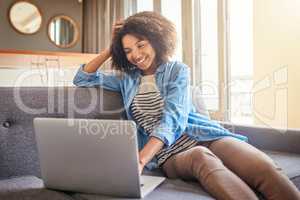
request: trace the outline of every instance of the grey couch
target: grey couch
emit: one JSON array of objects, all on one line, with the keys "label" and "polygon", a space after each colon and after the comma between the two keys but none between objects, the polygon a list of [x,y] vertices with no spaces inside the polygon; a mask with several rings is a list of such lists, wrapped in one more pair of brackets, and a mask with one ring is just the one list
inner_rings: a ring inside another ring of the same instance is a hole
[{"label": "grey couch", "polygon": [[[98,195],[81,194],[74,192],[66,192],[47,189],[44,186],[40,174],[39,159],[31,120],[36,117],[92,118],[115,119],[124,119],[124,112],[122,102],[119,94],[98,88],[81,88],[69,87],[65,88],[25,87],[20,88],[0,87],[0,195],[0,199],[38,199],[60,200],[85,199],[91,200],[102,199],[119,199],[111,197]],[[235,132],[249,136],[250,143],[267,152],[283,169],[293,182],[300,188],[300,130],[277,130],[269,128],[243,126],[220,122],[227,128]],[[175,180],[168,179],[144,199],[180,199],[184,200],[195,199],[214,199],[200,188],[196,182],[186,182],[179,180]],[[145,171],[144,173],[162,176],[162,172],[158,170],[153,172]]]}]

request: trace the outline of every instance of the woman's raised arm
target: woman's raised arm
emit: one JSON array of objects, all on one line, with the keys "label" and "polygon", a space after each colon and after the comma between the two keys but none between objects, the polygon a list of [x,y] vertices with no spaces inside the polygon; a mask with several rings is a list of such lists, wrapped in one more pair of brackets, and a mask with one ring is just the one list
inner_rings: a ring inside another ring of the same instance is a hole
[{"label": "woman's raised arm", "polygon": [[111,52],[110,54],[110,50],[111,49],[107,48],[105,49],[101,52],[100,53],[98,56],[93,59],[88,63],[84,66],[83,71],[87,72],[88,73],[93,73],[97,71],[100,66],[102,66],[105,61],[110,58]]},{"label": "woman's raised arm", "polygon": [[[111,57],[111,52],[110,48],[107,48],[102,51],[101,51],[99,55],[92,60],[87,64],[84,66],[83,71],[90,73],[96,72],[100,66],[101,67],[103,64],[103,63]],[[118,20],[120,21],[115,22],[112,27],[112,38],[114,38],[116,33],[123,26],[124,22],[123,20]]]}]

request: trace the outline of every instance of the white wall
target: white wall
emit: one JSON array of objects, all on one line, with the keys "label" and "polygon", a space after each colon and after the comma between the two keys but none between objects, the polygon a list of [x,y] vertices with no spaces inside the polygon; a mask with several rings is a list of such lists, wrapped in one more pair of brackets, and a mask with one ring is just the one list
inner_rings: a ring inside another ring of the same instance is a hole
[{"label": "white wall", "polygon": [[300,77],[300,0],[254,0],[254,83],[253,108],[255,115],[255,119],[256,123],[275,127],[279,127],[300,128]]}]

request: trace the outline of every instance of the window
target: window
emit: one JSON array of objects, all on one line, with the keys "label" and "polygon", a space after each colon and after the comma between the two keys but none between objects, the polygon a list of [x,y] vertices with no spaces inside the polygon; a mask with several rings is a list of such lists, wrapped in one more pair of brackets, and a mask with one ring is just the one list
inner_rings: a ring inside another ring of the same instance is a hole
[{"label": "window", "polygon": [[137,12],[148,11],[153,11],[153,0],[138,0],[137,3]]},{"label": "window", "polygon": [[214,119],[223,120],[230,120],[236,122],[252,123],[251,104],[251,96],[250,92],[253,84],[252,71],[253,66],[252,45],[252,9],[252,0],[239,1],[237,0],[146,0],[137,0],[137,11],[148,10],[155,10],[160,12],[176,25],[178,36],[178,47],[174,59],[181,60],[192,67],[192,83],[200,88],[203,98],[210,113]]},{"label": "window", "polygon": [[196,56],[199,56],[201,71],[200,69],[200,74],[195,75],[200,77],[200,85],[204,99],[205,99],[206,105],[209,110],[215,111],[219,110],[219,56],[218,51],[219,47],[218,40],[218,0],[200,0],[200,15],[198,16],[200,19],[200,27],[195,26],[195,30],[199,30],[194,34],[199,34],[200,42],[196,41],[197,44],[196,49],[199,49],[200,54],[196,54]]},{"label": "window", "polygon": [[[137,3],[137,12],[146,11],[151,11],[156,10],[154,11],[159,12],[175,24],[177,33],[177,46],[175,54],[172,58],[173,60],[177,60],[181,61],[183,60],[182,51],[182,13],[181,15],[182,6],[181,4],[182,0],[153,0],[138,0]],[[172,6],[169,5],[171,4]]]},{"label": "window", "polygon": [[177,36],[177,47],[174,57],[173,55],[173,59],[177,60],[182,61],[182,22],[181,15],[182,17],[181,10],[181,0],[161,0],[161,11],[162,15],[163,15],[175,24],[176,28]]},{"label": "window", "polygon": [[252,111],[252,105],[251,101],[252,93],[251,93],[253,82],[253,4],[253,0],[245,0],[241,1],[237,0],[228,0],[229,37],[228,38],[229,55],[228,57],[230,70],[229,79],[230,115],[230,120],[234,122],[253,124]]},{"label": "window", "polygon": [[253,42],[252,39],[253,35],[252,20],[253,15],[252,4],[252,0],[241,1],[235,0],[202,0],[194,2],[194,8],[195,52],[195,77],[197,85],[200,85],[205,102],[213,117],[220,120],[228,120],[240,123],[252,123],[251,92],[253,81],[252,75],[253,63],[252,46]]}]

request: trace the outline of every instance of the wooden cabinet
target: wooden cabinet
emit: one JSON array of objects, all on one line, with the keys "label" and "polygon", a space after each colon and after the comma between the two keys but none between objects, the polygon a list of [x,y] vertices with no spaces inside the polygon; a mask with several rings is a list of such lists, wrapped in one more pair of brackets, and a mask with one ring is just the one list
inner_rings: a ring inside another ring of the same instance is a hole
[{"label": "wooden cabinet", "polygon": [[0,50],[0,86],[17,86],[15,87],[24,86],[68,86],[72,85],[72,80],[76,72],[80,65],[88,62],[98,54],[67,53],[61,52],[46,52],[26,51],[4,50]]},{"label": "wooden cabinet", "polygon": [[22,69],[26,68],[30,68],[34,66],[41,65],[54,67],[71,68],[77,68],[81,64],[86,63],[98,55],[96,54],[73,53],[63,52],[55,52],[33,51],[10,50],[0,50],[0,68],[22,68]]}]

